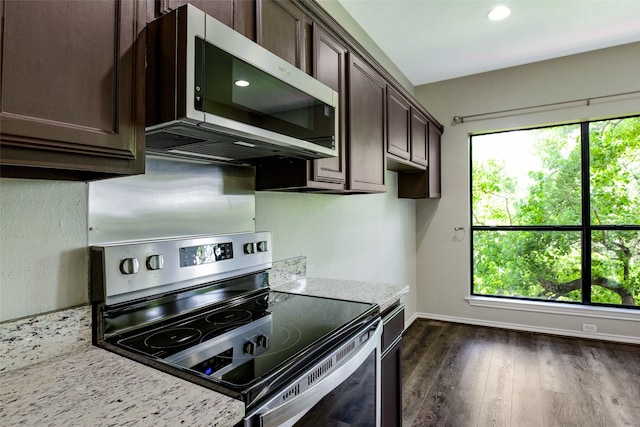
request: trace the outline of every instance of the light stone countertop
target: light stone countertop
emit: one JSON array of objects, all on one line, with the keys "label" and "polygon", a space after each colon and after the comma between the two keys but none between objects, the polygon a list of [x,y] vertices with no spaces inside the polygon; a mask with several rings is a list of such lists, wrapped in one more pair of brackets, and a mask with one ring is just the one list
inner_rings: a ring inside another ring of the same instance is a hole
[{"label": "light stone countertop", "polygon": [[306,277],[295,280],[274,286],[272,284],[272,289],[276,291],[288,292],[323,297],[365,302],[379,304],[381,314],[387,309],[392,306],[405,294],[409,292],[409,285],[344,280]]},{"label": "light stone countertop", "polygon": [[91,345],[91,320],[90,307],[85,306],[0,324],[0,425],[97,426],[173,426],[177,425],[200,426],[233,426],[242,420],[244,413],[243,402],[188,382]]}]

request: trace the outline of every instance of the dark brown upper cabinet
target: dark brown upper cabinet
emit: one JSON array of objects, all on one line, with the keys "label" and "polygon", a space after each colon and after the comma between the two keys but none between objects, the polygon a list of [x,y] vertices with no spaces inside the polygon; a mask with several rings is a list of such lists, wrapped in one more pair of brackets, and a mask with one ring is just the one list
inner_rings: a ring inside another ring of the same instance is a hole
[{"label": "dark brown upper cabinet", "polygon": [[290,159],[269,159],[262,162],[256,169],[256,190],[282,189],[291,190],[309,190],[331,192],[344,192],[346,188],[346,164],[345,155],[347,142],[345,137],[346,121],[346,69],[347,51],[344,46],[317,25],[313,25],[313,73],[314,77],[334,90],[339,93],[339,128],[337,133],[340,149],[337,157],[309,161]]},{"label": "dark brown upper cabinet", "polygon": [[265,159],[256,167],[256,190],[278,189],[283,190],[310,190],[341,193],[368,193],[385,191],[385,146],[386,142],[385,123],[385,81],[369,64],[347,52],[345,47],[325,31],[318,27],[314,27],[315,77],[340,93],[340,121],[341,155],[335,158],[307,161],[292,159]]},{"label": "dark brown upper cabinet", "polygon": [[387,85],[387,151],[388,155],[387,162],[387,169],[400,172],[424,170],[427,164],[428,119],[417,106],[412,104],[407,97],[400,93],[390,85]]},{"label": "dark brown upper cabinet", "polygon": [[313,26],[313,45],[314,49],[313,62],[313,74],[316,79],[328,86],[339,94],[339,128],[337,133],[340,146],[339,155],[334,158],[321,159],[312,161],[312,168],[313,180],[335,184],[344,190],[346,181],[346,146],[348,142],[346,138],[346,115],[347,111],[346,96],[346,72],[347,50],[345,46],[340,43],[317,25]]},{"label": "dark brown upper cabinet", "polygon": [[354,55],[349,54],[348,116],[348,143],[347,152],[348,190],[355,192],[385,192],[386,150],[386,82],[378,72],[370,65]]},{"label": "dark brown upper cabinet", "polygon": [[67,1],[63,3],[52,1],[0,1],[0,20],[2,24],[0,63],[2,80],[0,90],[0,169],[2,176],[15,177],[83,180],[144,172],[144,24],[147,18],[146,1]]},{"label": "dark brown upper cabinet", "polygon": [[428,154],[429,158],[428,179],[428,191],[427,198],[441,198],[441,139],[442,133],[438,127],[433,123],[429,123],[429,131]]},{"label": "dark brown upper cabinet", "polygon": [[255,41],[255,17],[256,5],[255,0],[147,0],[150,4],[149,8],[155,8],[155,13],[150,16],[151,20],[180,7],[186,4],[191,4],[202,11],[251,39]]},{"label": "dark brown upper cabinet", "polygon": [[411,151],[410,160],[414,163],[426,167],[428,163],[428,145],[429,127],[427,118],[415,108],[411,108],[411,118],[410,122],[411,130],[411,139],[410,137]]},{"label": "dark brown upper cabinet", "polygon": [[427,169],[423,171],[402,172],[398,174],[398,197],[402,198],[423,199],[421,198],[433,199],[437,199],[441,197],[441,138],[442,132],[439,126],[428,120],[427,163]]},{"label": "dark brown upper cabinet", "polygon": [[387,145],[387,152],[401,159],[409,160],[411,155],[410,151],[410,129],[411,107],[408,100],[390,86],[387,86],[387,128],[388,136]]},{"label": "dark brown upper cabinet", "polygon": [[307,65],[309,52],[306,34],[311,22],[302,10],[289,0],[256,0],[256,40],[258,44],[300,69],[308,71]]}]

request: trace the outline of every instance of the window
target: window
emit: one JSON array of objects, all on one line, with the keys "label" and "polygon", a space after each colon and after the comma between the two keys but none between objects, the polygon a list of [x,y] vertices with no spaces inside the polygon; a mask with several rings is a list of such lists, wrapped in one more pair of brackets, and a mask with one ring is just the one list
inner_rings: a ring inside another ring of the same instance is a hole
[{"label": "window", "polygon": [[472,294],[479,295],[640,308],[640,116],[471,136]]}]

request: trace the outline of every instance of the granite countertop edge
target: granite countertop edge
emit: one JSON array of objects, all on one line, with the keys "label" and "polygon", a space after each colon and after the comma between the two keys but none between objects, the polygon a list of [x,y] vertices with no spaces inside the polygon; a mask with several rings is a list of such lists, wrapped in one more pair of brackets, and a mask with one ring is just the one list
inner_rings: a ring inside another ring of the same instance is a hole
[{"label": "granite countertop edge", "polygon": [[409,285],[362,281],[309,277],[304,277],[284,283],[278,284],[271,288],[276,291],[288,292],[323,297],[379,304],[381,313],[393,306],[399,301],[402,296],[408,293],[410,289]]}]

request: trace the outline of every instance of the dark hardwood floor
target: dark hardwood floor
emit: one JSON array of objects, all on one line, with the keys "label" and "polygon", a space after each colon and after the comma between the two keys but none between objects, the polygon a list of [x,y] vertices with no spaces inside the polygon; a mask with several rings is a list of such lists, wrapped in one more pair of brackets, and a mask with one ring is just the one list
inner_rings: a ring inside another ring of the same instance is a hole
[{"label": "dark hardwood floor", "polygon": [[418,319],[406,330],[403,339],[403,426],[440,426],[463,427],[509,426],[516,427],[578,426],[582,427],[603,426],[640,426],[640,346],[564,337]]}]

